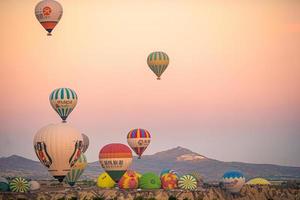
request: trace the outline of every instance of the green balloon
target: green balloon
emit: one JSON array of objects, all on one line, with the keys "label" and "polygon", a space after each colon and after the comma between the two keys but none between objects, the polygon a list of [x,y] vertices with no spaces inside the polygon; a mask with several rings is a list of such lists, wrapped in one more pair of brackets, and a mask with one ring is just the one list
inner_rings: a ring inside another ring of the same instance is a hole
[{"label": "green balloon", "polygon": [[0,183],[0,192],[4,192],[9,191],[9,185],[7,183],[1,182]]},{"label": "green balloon", "polygon": [[161,188],[161,181],[159,177],[159,176],[154,173],[150,172],[144,174],[140,177],[139,182],[139,187],[142,189],[157,189]]}]

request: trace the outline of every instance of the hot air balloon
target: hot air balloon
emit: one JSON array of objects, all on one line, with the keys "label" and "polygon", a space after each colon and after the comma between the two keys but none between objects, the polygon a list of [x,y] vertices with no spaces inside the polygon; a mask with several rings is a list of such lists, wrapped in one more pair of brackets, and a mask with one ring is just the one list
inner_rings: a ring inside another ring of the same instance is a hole
[{"label": "hot air balloon", "polygon": [[127,140],[128,144],[139,157],[138,158],[140,159],[142,154],[150,143],[151,139],[151,135],[150,134],[147,130],[138,128],[139,129],[133,129],[129,132],[127,136]]},{"label": "hot air balloon", "polygon": [[222,180],[222,181],[224,185],[225,189],[232,193],[239,193],[245,182],[245,178],[244,176],[241,172],[237,171],[229,171],[225,173],[224,174]]},{"label": "hot air balloon", "polygon": [[179,188],[186,190],[195,190],[197,187],[197,182],[196,178],[191,175],[184,175],[179,178],[178,183]]},{"label": "hot air balloon", "polygon": [[67,124],[63,123],[57,124],[51,124],[44,127],[39,130],[35,136],[33,143],[36,154],[42,164],[47,167],[49,172],[57,179],[62,182],[67,173],[69,172],[79,158],[82,152],[83,140],[80,132]]},{"label": "hot air balloon", "polygon": [[31,191],[39,190],[40,188],[40,184],[36,181],[29,181],[30,188],[30,192]]},{"label": "hot air balloon", "polygon": [[169,58],[167,54],[163,52],[159,51],[158,52],[154,52],[150,53],[150,54],[147,59],[147,63],[151,70],[156,74],[157,78],[159,81],[162,74],[166,69],[168,66],[169,62]]},{"label": "hot air balloon", "polygon": [[119,188],[124,189],[137,189],[139,184],[139,180],[140,174],[136,173],[135,171],[129,170],[122,176],[123,177],[119,180],[118,184]]},{"label": "hot air balloon", "polygon": [[174,170],[167,168],[165,168],[161,171],[160,176],[161,177],[168,173],[171,173],[177,176],[178,179],[179,175],[175,170]]},{"label": "hot air balloon", "polygon": [[52,0],[42,0],[36,5],[35,10],[35,14],[37,19],[48,33],[47,35],[50,36],[52,31],[60,20],[62,16],[63,12],[63,9],[60,3],[56,1]]},{"label": "hot air balloon", "polygon": [[74,186],[77,181],[84,171],[87,166],[87,161],[86,157],[82,152],[79,158],[75,164],[72,168],[70,172],[66,175],[65,180],[70,186]]},{"label": "hot air balloon", "polygon": [[71,112],[72,112],[75,107],[77,103],[78,98],[77,95],[74,90],[73,90],[69,88],[58,88],[51,92],[49,99],[50,103],[53,108],[59,115],[62,119],[64,123]]},{"label": "hot air balloon", "polygon": [[140,177],[139,182],[139,187],[142,189],[159,189],[161,186],[161,181],[159,177],[154,173],[150,172],[148,172],[144,174]]},{"label": "hot air balloon", "polygon": [[2,177],[0,177],[0,192],[4,192],[9,191],[9,184],[6,178]]},{"label": "hot air balloon", "polygon": [[112,188],[114,187],[116,183],[112,179],[106,172],[103,172],[102,175],[101,173],[97,179],[97,186],[100,188]]},{"label": "hot air balloon", "polygon": [[245,184],[249,185],[271,185],[271,183],[267,180],[263,178],[261,178],[257,177],[259,178],[254,178],[250,180]]},{"label": "hot air balloon", "polygon": [[89,139],[87,135],[83,134],[82,133],[83,143],[83,152],[84,154],[87,150],[89,146]]},{"label": "hot air balloon", "polygon": [[99,155],[99,161],[102,167],[116,183],[117,183],[127,170],[130,165],[131,165],[132,159],[132,153],[129,147],[123,144],[117,143],[113,143],[105,146],[100,150]]},{"label": "hot air balloon", "polygon": [[164,174],[161,178],[162,188],[165,189],[173,189],[177,188],[177,185],[178,179],[177,175],[176,175],[172,173],[166,173],[168,174]]},{"label": "hot air balloon", "polygon": [[29,182],[25,179],[21,177],[17,177],[13,179],[10,183],[10,187],[11,191],[16,192],[28,192],[30,188]]}]

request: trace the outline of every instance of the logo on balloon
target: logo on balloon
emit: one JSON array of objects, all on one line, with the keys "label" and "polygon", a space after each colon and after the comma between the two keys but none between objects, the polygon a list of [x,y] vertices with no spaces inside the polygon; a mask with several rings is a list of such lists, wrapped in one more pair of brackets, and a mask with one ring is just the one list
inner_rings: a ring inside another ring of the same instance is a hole
[{"label": "logo on balloon", "polygon": [[52,160],[47,151],[46,144],[43,142],[37,142],[34,146],[35,152],[41,163],[48,168],[51,166],[52,162]]},{"label": "logo on balloon", "polygon": [[45,16],[49,16],[51,14],[52,10],[49,6],[47,6],[43,8],[43,15]]}]

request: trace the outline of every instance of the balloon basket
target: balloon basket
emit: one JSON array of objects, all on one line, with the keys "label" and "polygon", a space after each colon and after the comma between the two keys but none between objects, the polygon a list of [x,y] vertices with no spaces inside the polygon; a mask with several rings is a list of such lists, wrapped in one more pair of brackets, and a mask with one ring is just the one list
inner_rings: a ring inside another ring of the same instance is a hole
[{"label": "balloon basket", "polygon": [[47,33],[47,36],[52,36],[52,34],[51,33]]},{"label": "balloon basket", "polygon": [[161,78],[159,77],[157,77],[157,80],[161,80]]}]

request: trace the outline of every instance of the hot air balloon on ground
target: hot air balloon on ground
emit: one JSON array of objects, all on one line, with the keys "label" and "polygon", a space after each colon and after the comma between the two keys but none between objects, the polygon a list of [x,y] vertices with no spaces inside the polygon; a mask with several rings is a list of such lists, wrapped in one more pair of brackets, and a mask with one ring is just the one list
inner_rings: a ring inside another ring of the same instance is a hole
[{"label": "hot air balloon on ground", "polygon": [[197,187],[197,182],[196,178],[191,175],[184,175],[179,178],[178,183],[179,188],[186,190],[195,190]]},{"label": "hot air balloon on ground", "polygon": [[75,107],[77,103],[78,98],[77,95],[74,90],[73,90],[69,88],[60,88],[53,90],[49,97],[49,100],[52,107],[59,115],[63,121],[64,123],[71,112],[72,112]]},{"label": "hot air balloon on ground", "polygon": [[160,177],[164,176],[166,174],[171,173],[177,176],[178,179],[179,175],[175,170],[174,170],[167,168],[165,168],[161,171],[160,176]]},{"label": "hot air balloon on ground", "polygon": [[141,156],[150,143],[151,139],[151,135],[150,134],[147,130],[138,128],[139,129],[133,129],[129,132],[127,136],[127,140],[128,144],[139,157],[138,157],[140,160]]},{"label": "hot air balloon on ground", "polygon": [[0,177],[0,192],[4,192],[9,191],[9,184],[6,178]]},{"label": "hot air balloon on ground", "polygon": [[48,33],[48,34],[46,35],[51,36],[51,33],[61,18],[63,13],[63,9],[60,3],[56,1],[52,0],[42,0],[36,5],[35,10],[35,15],[37,19]]},{"label": "hot air balloon on ground", "polygon": [[245,178],[243,174],[241,172],[237,171],[229,171],[223,174],[222,182],[226,190],[232,193],[239,193],[245,182]]},{"label": "hot air balloon on ground", "polygon": [[136,173],[135,171],[129,170],[122,176],[123,177],[119,180],[118,184],[119,188],[124,189],[137,189],[139,184],[139,180],[140,174]]},{"label": "hot air balloon on ground", "polygon": [[70,172],[66,175],[65,180],[70,186],[74,186],[75,184],[82,174],[87,166],[87,161],[86,157],[82,152],[79,158],[75,164],[72,168]]},{"label": "hot air balloon on ground", "polygon": [[87,135],[83,134],[82,133],[83,143],[83,151],[81,152],[85,153],[87,150],[89,146],[89,139]]},{"label": "hot air balloon on ground", "polygon": [[10,190],[14,192],[28,192],[30,188],[29,182],[25,179],[21,177],[17,177],[13,179],[10,183]]},{"label": "hot air balloon on ground", "polygon": [[151,70],[156,74],[157,78],[159,81],[162,74],[166,69],[168,66],[169,62],[169,58],[167,54],[163,52],[159,51],[158,52],[154,52],[150,53],[150,54],[147,59],[147,63]]},{"label": "hot air balloon on ground", "polygon": [[40,188],[40,184],[36,181],[29,181],[30,188],[30,192],[31,191],[39,190]]},{"label": "hot air balloon on ground", "polygon": [[162,188],[165,189],[173,189],[177,188],[177,185],[178,179],[177,175],[176,175],[172,173],[166,173],[168,174],[164,174],[161,178]]},{"label": "hot air balloon on ground", "polygon": [[97,186],[100,188],[112,188],[114,187],[116,183],[114,181],[108,174],[109,173],[103,172],[104,173],[100,174],[97,180]]},{"label": "hot air balloon on ground", "polygon": [[80,132],[67,124],[63,123],[57,124],[51,124],[44,127],[39,130],[35,136],[33,143],[36,154],[40,161],[48,170],[52,176],[62,182],[67,173],[69,172],[79,158],[82,150],[83,140]]},{"label": "hot air balloon on ground", "polygon": [[250,180],[245,184],[250,185],[271,185],[271,183],[267,180],[263,178],[254,178]]},{"label": "hot air balloon on ground", "polygon": [[161,181],[159,177],[159,175],[158,177],[155,173],[149,172],[144,174],[140,177],[139,182],[139,187],[142,189],[159,189],[161,186]]},{"label": "hot air balloon on ground", "polygon": [[99,155],[99,161],[102,167],[116,183],[117,183],[127,170],[130,165],[131,165],[132,159],[132,153],[129,147],[123,144],[117,143],[113,143],[105,146],[100,150]]}]

